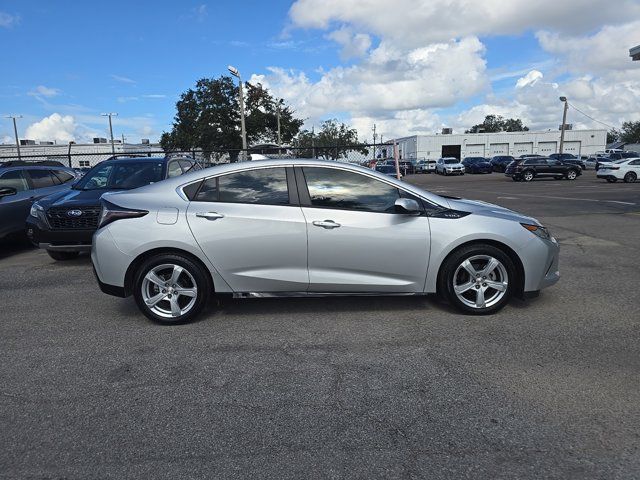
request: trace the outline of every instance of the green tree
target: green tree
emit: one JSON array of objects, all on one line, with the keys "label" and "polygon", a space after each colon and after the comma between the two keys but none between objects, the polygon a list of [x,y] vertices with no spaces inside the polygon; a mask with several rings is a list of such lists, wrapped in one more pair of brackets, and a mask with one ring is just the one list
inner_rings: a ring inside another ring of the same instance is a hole
[{"label": "green tree", "polygon": [[298,135],[294,141],[294,146],[303,149],[297,153],[302,157],[309,158],[314,155],[319,158],[335,160],[342,158],[348,158],[350,153],[354,151],[363,155],[368,155],[369,151],[358,139],[358,134],[356,129],[352,128],[336,119],[330,119],[322,122],[319,132],[314,132],[307,130],[302,130]]},{"label": "green tree", "polygon": [[622,123],[621,131],[620,129],[619,134],[619,140],[628,143],[640,143],[640,121],[627,121]]},{"label": "green tree", "polygon": [[620,135],[620,131],[614,128],[607,132],[606,143],[609,144],[619,141]]},{"label": "green tree", "polygon": [[[237,158],[237,150],[242,148],[241,126],[237,85],[230,76],[220,76],[219,78],[198,80],[194,88],[183,93],[176,105],[176,112],[171,132],[162,133],[160,143],[166,151],[198,149],[206,151],[225,150],[230,152],[232,161]],[[268,91],[245,82],[244,88],[245,100],[245,121],[248,145],[257,142],[277,142],[277,125],[276,102]],[[289,143],[298,132],[303,123],[301,119],[295,118],[293,110],[282,101],[279,105],[281,121],[281,135],[283,143]]]},{"label": "green tree", "polygon": [[487,115],[482,123],[475,125],[464,133],[478,133],[482,132],[487,133],[510,132],[529,131],[528,127],[523,125],[522,120],[510,118],[506,119],[498,115]]}]

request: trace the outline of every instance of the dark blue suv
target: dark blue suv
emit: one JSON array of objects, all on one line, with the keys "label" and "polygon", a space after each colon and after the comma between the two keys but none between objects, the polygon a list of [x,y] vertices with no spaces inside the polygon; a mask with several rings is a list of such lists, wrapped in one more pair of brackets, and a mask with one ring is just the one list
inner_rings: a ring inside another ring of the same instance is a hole
[{"label": "dark blue suv", "polygon": [[44,197],[57,192],[67,191],[76,178],[75,172],[71,169],[61,166],[41,166],[34,164],[15,164],[19,162],[14,162],[10,164],[0,164],[0,239],[9,235],[23,233],[25,229],[25,223],[32,205],[36,201]]},{"label": "dark blue suv", "polygon": [[27,222],[27,234],[34,244],[47,250],[48,254],[57,261],[75,258],[81,251],[90,251],[93,234],[97,228],[101,212],[100,198],[106,192],[134,189],[194,170],[201,168],[193,159],[172,157],[132,157],[110,159],[102,162],[92,168],[68,190],[48,196],[33,204]]}]

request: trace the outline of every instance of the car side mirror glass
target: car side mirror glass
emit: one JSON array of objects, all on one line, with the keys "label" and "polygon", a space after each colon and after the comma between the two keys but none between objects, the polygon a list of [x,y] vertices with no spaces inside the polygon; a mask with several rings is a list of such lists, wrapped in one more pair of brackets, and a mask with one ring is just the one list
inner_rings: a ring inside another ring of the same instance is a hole
[{"label": "car side mirror glass", "polygon": [[395,209],[397,213],[408,214],[416,214],[421,212],[421,208],[416,200],[407,198],[398,198],[395,202]]},{"label": "car side mirror glass", "polygon": [[7,196],[15,195],[18,193],[17,192],[16,188],[10,187],[2,187],[4,188],[0,188],[0,198]]}]

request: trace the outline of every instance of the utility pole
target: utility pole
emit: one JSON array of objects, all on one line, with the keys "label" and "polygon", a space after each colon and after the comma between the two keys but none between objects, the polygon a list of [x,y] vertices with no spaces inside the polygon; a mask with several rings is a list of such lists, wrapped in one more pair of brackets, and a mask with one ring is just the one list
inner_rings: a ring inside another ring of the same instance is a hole
[{"label": "utility pole", "polygon": [[21,153],[19,139],[17,129],[17,125],[16,120],[23,117],[21,116],[23,115],[10,115],[5,118],[9,118],[12,119],[13,123],[15,139],[17,150],[18,159],[21,160]]},{"label": "utility pole", "polygon": [[231,74],[237,78],[239,82],[239,102],[241,117],[241,125],[242,147],[243,151],[242,155],[242,159],[246,161],[247,149],[246,131],[245,124],[245,113],[243,93],[243,87],[241,78],[240,73],[236,67],[229,65],[228,70]]},{"label": "utility pole", "polygon": [[311,134],[312,152],[312,156],[315,160],[316,157],[315,146],[315,135],[314,130],[315,126],[313,124]]},{"label": "utility pole", "polygon": [[563,154],[564,142],[565,129],[566,125],[566,121],[568,106],[568,102],[567,97],[563,96],[559,97],[559,98],[561,102],[564,102],[563,118],[561,128],[561,136],[560,141],[559,154],[561,155]]},{"label": "utility pole", "polygon": [[280,108],[282,100],[283,99],[278,99],[276,103],[277,126],[277,136],[278,146],[280,147],[282,146],[281,137],[281,119]]},{"label": "utility pole", "polygon": [[102,113],[101,116],[107,116],[109,120],[110,138],[112,150],[112,154],[115,154],[115,150],[113,133],[112,122],[112,116],[117,116],[118,114],[119,113],[112,112],[110,113]]},{"label": "utility pole", "polygon": [[377,138],[376,129],[376,125],[374,122],[372,130],[373,132],[373,159],[375,162],[376,156],[376,136]]}]

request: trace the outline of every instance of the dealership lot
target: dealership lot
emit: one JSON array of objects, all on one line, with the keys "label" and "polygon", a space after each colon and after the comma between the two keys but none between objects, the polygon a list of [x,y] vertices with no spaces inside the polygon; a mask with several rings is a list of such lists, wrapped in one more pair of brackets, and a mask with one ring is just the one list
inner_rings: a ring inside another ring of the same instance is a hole
[{"label": "dealership lot", "polygon": [[0,327],[2,394],[0,398],[0,475],[9,478],[199,478],[204,477],[318,478],[421,478],[635,478],[640,468],[639,441],[640,368],[638,314],[640,203],[640,184],[607,184],[588,171],[575,181],[540,180],[525,184],[510,181],[500,174],[451,177],[420,175],[405,178],[436,193],[489,201],[535,216],[548,226],[561,243],[561,282],[527,303],[516,301],[492,317],[464,317],[431,297],[224,300],[197,324],[161,328],[144,319],[131,299],[120,299],[100,294],[87,257],[57,264],[42,251],[5,243],[0,251],[0,289],[3,298]]}]

